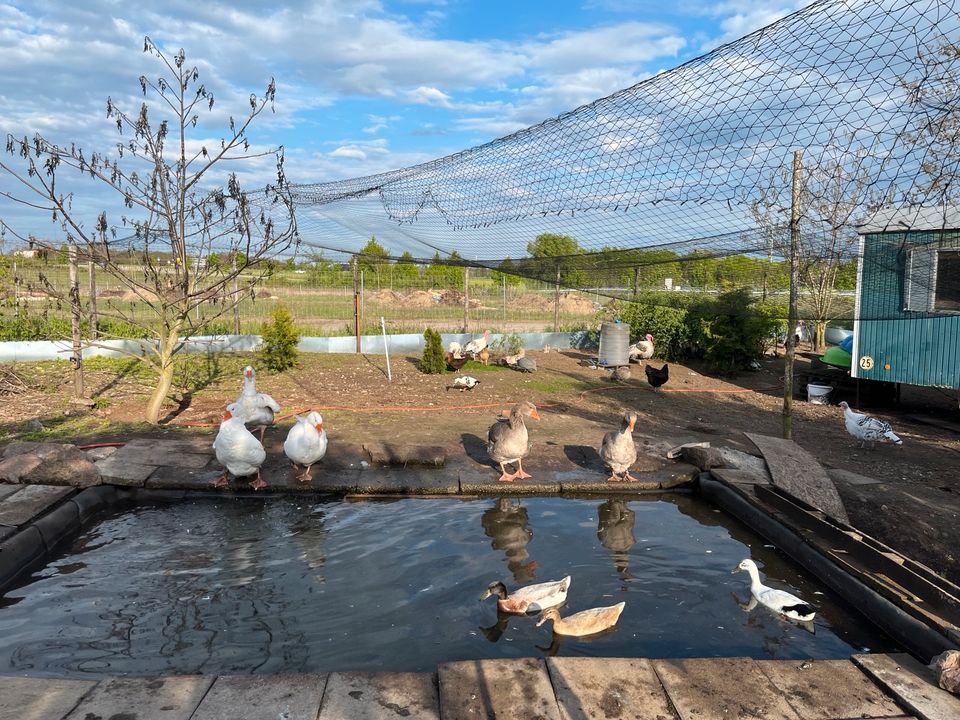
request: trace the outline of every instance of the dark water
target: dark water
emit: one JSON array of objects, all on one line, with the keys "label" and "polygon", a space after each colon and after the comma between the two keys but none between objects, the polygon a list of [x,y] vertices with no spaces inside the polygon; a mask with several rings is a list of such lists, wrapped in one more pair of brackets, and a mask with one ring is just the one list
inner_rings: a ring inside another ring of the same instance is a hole
[{"label": "dark water", "polygon": [[[439,662],[463,659],[559,655],[676,657],[693,656],[751,656],[757,658],[841,658],[859,650],[894,651],[893,643],[819,584],[730,517],[692,497],[672,496],[659,499],[597,500],[566,499],[338,501],[313,505],[292,499],[248,500],[204,500],[140,508],[109,518],[77,539],[66,555],[35,574],[29,583],[0,597],[0,673],[70,676],[107,674],[268,673],[343,670],[432,671]],[[563,578],[573,576],[564,615],[581,609],[627,601],[617,628],[596,638],[553,640],[549,626],[535,627],[534,618],[512,616],[498,621],[493,599],[477,601],[491,579],[503,579],[508,587]],[[747,613],[737,603],[749,599],[748,576],[730,571],[748,555],[758,561],[769,584],[794,591],[819,609],[813,633],[759,607]]]}]

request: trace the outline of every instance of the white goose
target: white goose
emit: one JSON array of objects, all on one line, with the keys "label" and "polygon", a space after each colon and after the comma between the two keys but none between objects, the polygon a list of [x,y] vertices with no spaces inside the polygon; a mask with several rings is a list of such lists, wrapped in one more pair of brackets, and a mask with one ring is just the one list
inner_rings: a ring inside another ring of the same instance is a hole
[{"label": "white goose", "polygon": [[243,419],[232,414],[230,410],[225,410],[219,430],[213,444],[217,460],[225,468],[225,472],[211,483],[217,488],[227,487],[228,481],[228,473],[240,478],[256,474],[256,478],[249,484],[255,491],[266,486],[260,474],[260,469],[265,459],[266,455],[263,445],[245,426]]},{"label": "white goose", "polygon": [[860,447],[863,447],[865,442],[870,442],[872,447],[879,441],[889,440],[897,445],[901,445],[903,441],[895,434],[890,424],[880,419],[856,412],[851,409],[846,401],[839,403],[844,412],[845,426],[849,434],[860,442]]},{"label": "white goose", "polygon": [[311,466],[323,458],[327,450],[327,435],[322,425],[322,416],[317,411],[311,411],[305,417],[297,415],[295,424],[290,430],[283,445],[286,456],[296,465],[306,466],[304,472],[296,477],[302,482],[311,480]]},{"label": "white goose", "polygon": [[255,369],[249,365],[244,368],[243,375],[244,387],[237,401],[228,405],[227,409],[235,416],[242,417],[246,425],[252,427],[259,427],[261,443],[266,426],[272,424],[276,413],[280,412],[281,406],[268,394],[257,392],[255,382]]},{"label": "white goose", "polygon": [[758,569],[754,561],[748,558],[743,560],[731,573],[746,571],[751,577],[751,594],[758,602],[776,612],[796,621],[807,622],[812,621],[816,613],[814,608],[789,592],[765,586],[761,583]]},{"label": "white goose", "polygon": [[481,601],[493,595],[497,596],[497,602],[498,610],[506,613],[521,614],[531,612],[540,612],[554,606],[560,605],[565,602],[571,581],[571,576],[567,576],[560,580],[525,586],[517,589],[508,595],[506,587],[502,581],[492,582],[481,597]]}]

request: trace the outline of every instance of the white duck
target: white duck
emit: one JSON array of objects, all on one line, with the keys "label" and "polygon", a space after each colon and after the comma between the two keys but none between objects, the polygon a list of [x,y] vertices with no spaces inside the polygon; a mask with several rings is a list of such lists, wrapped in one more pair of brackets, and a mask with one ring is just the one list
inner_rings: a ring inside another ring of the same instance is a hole
[{"label": "white duck", "polygon": [[759,603],[769,608],[775,612],[796,621],[808,622],[814,619],[815,609],[797,597],[785,591],[765,586],[761,583],[758,569],[754,561],[748,558],[743,560],[731,573],[746,571],[750,575],[751,583],[751,594]]},{"label": "white duck", "polygon": [[645,339],[639,341],[629,348],[629,360],[633,362],[638,362],[643,359],[648,359],[653,357],[654,353],[654,337],[649,333],[645,335]]},{"label": "white duck", "polygon": [[880,419],[855,412],[849,407],[848,403],[844,401],[839,404],[844,412],[845,425],[848,433],[860,442],[860,447],[863,447],[865,442],[870,442],[872,447],[879,441],[889,440],[897,445],[901,445],[902,441],[894,432],[890,424]]},{"label": "white duck", "polygon": [[266,457],[263,445],[246,427],[242,418],[232,414],[230,410],[225,410],[219,430],[213,444],[217,460],[225,468],[225,472],[212,483],[214,487],[220,488],[228,486],[228,473],[240,478],[256,474],[256,479],[249,484],[255,491],[266,486],[260,474],[260,469]]},{"label": "white duck", "polygon": [[637,481],[629,473],[629,469],[637,461],[637,451],[632,435],[637,417],[636,413],[627,411],[622,416],[619,430],[607,432],[603,437],[599,453],[601,458],[605,465],[611,468],[611,475],[607,482],[628,481],[633,482]]},{"label": "white duck", "polygon": [[447,386],[446,389],[471,390],[482,381],[471,376],[458,376],[453,379],[452,384]]},{"label": "white duck", "polygon": [[478,353],[479,353],[487,347],[489,340],[490,334],[489,330],[486,330],[481,338],[475,338],[468,342],[463,348],[463,353],[472,355],[475,358]]},{"label": "white duck", "polygon": [[327,434],[322,425],[322,415],[314,410],[304,416],[297,415],[295,424],[290,430],[283,445],[286,456],[296,465],[306,466],[304,472],[296,477],[302,482],[311,480],[311,466],[323,458],[327,450],[328,439]]},{"label": "white duck", "polygon": [[226,407],[233,415],[242,417],[247,426],[259,427],[261,443],[266,426],[272,424],[276,413],[280,412],[281,406],[268,394],[257,392],[255,382],[255,369],[249,365],[244,368],[243,375],[244,387],[237,401]]},{"label": "white duck", "polygon": [[560,605],[565,602],[571,581],[571,576],[567,576],[558,581],[553,581],[531,585],[519,588],[508,595],[504,582],[498,580],[491,583],[481,597],[481,601],[491,596],[497,596],[497,602],[498,610],[508,613],[521,614],[529,612],[540,612],[554,606]]}]

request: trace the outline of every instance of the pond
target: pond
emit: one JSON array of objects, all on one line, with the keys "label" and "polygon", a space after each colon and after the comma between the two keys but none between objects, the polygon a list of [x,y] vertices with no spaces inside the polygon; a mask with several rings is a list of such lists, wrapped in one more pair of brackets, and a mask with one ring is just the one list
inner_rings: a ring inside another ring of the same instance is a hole
[{"label": "pond", "polygon": [[[78,537],[64,555],[0,598],[0,673],[79,677],[113,674],[280,673],[344,670],[431,671],[441,662],[466,659],[558,655],[673,657],[746,656],[757,658],[844,658],[857,651],[897,651],[895,644],[818,582],[736,520],[692,495],[587,500],[551,497],[482,499],[414,499],[314,502],[303,499],[201,499],[161,505],[144,505],[110,516]],[[494,600],[478,601],[490,581],[502,579],[508,588],[573,576],[563,614],[624,601],[627,605],[615,629],[591,638],[554,638],[548,624],[536,628],[535,617],[498,616]],[[761,606],[747,612],[749,577],[730,572],[746,556],[757,560],[766,583],[794,592],[819,610],[809,629],[780,618]]]}]

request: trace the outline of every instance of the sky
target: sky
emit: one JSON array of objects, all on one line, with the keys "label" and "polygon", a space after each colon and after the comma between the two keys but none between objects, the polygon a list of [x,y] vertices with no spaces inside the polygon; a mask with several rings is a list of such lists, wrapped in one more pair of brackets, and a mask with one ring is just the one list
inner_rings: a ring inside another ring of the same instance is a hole
[{"label": "sky", "polygon": [[[242,114],[251,93],[261,93],[271,77],[277,80],[275,112],[260,117],[248,136],[256,146],[284,145],[287,177],[294,183],[320,182],[362,176],[415,164],[472,147],[553,117],[672,68],[800,9],[808,3],[783,0],[675,0],[669,3],[646,0],[318,0],[203,2],[180,0],[124,2],[115,0],[0,2],[0,130],[18,137],[39,132],[51,141],[109,151],[117,137],[105,111],[107,97],[133,112],[142,100],[137,77],[158,75],[157,61],[142,52],[144,35],[170,55],[182,47],[215,97],[220,127],[209,127],[210,136],[220,137],[227,113]],[[21,234],[50,235],[49,216],[27,211],[0,196],[0,218]],[[9,189],[9,178],[0,178],[0,190]]]}]

